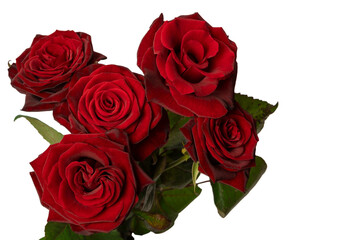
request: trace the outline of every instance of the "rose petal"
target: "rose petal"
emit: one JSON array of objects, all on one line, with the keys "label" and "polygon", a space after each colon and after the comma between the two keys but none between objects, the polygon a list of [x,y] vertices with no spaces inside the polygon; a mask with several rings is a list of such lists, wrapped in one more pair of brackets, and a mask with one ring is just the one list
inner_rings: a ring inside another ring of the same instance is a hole
[{"label": "rose petal", "polygon": [[153,46],[153,41],[155,34],[160,27],[163,23],[163,14],[159,14],[161,15],[156,19],[154,21],[151,25],[149,30],[143,38],[139,46],[137,54],[137,65],[141,68],[141,63],[145,54],[146,51]]},{"label": "rose petal", "polygon": [[248,171],[239,171],[236,176],[232,179],[225,180],[221,180],[219,181],[225,184],[229,185],[241,191],[241,192],[245,192],[246,188],[246,185],[248,177]]},{"label": "rose petal", "polygon": [[182,95],[175,90],[174,88],[170,88],[171,95],[172,95],[177,103],[181,106],[190,110],[200,117],[204,117],[217,118],[224,116],[227,112],[228,111],[227,106],[223,101],[222,99],[212,95],[204,97],[197,97],[194,95],[188,94],[190,95]]},{"label": "rose petal", "polygon": [[158,123],[154,128],[150,130],[149,135],[149,136],[140,142],[136,144],[133,145],[133,150],[134,158],[139,161],[145,160],[153,152],[157,149],[165,144],[168,138],[169,130],[169,120],[167,115],[165,111],[162,111],[161,115],[161,119]]},{"label": "rose petal", "polygon": [[170,93],[169,89],[165,86],[161,77],[158,72],[154,66],[154,60],[155,55],[149,50],[145,54],[143,63],[145,76],[145,87],[147,99],[156,103],[166,108],[167,108],[176,113],[183,116],[194,116],[191,112],[184,108],[178,105],[174,100]]}]

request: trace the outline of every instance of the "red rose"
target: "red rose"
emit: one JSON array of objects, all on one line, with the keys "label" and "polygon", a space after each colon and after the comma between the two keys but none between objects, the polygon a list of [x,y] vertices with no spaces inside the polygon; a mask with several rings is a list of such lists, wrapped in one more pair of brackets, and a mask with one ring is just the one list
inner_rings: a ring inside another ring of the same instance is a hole
[{"label": "red rose", "polygon": [[86,235],[97,232],[109,232],[120,225],[138,200],[138,195],[141,189],[152,181],[131,158],[126,133],[114,131],[107,134],[91,134],[65,135],[61,142],[50,146],[47,150],[31,163],[34,170],[31,175],[42,204],[50,210],[48,221],[52,221],[69,223],[73,231]]},{"label": "red rose", "polygon": [[134,150],[134,154],[137,160],[143,160],[148,156],[156,149],[166,143],[169,129],[169,125],[166,112],[157,104],[147,102],[143,82],[143,77],[130,71],[124,67],[113,65],[104,65],[96,64],[88,67],[79,73],[75,74],[70,85],[67,100],[54,110],[54,118],[66,127],[73,133],[88,133],[105,132],[112,129],[117,129],[125,131],[129,136],[130,142]]},{"label": "red rose", "polygon": [[209,176],[212,182],[219,181],[234,187],[244,192],[250,168],[255,165],[255,150],[258,139],[254,122],[252,116],[246,112],[235,102],[235,108],[226,115],[219,119],[201,118],[196,118],[189,121],[181,130],[188,141],[185,146],[192,159],[199,162],[199,171]]},{"label": "red rose", "polygon": [[163,21],[163,15],[154,21],[149,30],[142,40],[138,50],[137,63],[144,73],[147,97],[151,100],[180,115],[218,118],[226,114],[228,110],[233,107],[233,96],[237,70],[236,55],[237,48],[234,42],[230,41],[223,29],[210,26],[197,12],[196,14],[185,16],[181,16],[171,21]]},{"label": "red rose", "polygon": [[50,110],[66,96],[68,83],[72,74],[88,65],[96,62],[107,57],[93,51],[91,37],[85,33],[69,31],[56,31],[49,36],[37,35],[34,39],[30,48],[26,49],[16,60],[16,64],[12,64],[9,69],[9,75],[12,86],[22,93],[26,94],[26,98],[24,106],[22,110],[27,111],[37,111]]}]

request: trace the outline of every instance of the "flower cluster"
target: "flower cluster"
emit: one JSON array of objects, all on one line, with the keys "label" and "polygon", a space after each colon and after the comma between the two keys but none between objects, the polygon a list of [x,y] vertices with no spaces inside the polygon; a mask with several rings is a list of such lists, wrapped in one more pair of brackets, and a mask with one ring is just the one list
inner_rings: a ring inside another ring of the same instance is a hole
[{"label": "flower cluster", "polygon": [[[254,99],[237,100],[234,90],[237,73],[237,47],[221,27],[213,27],[197,13],[190,15],[180,16],[170,21],[163,21],[163,14],[155,20],[139,45],[137,56],[137,63],[143,74],[134,73],[126,67],[99,63],[105,56],[94,51],[90,36],[85,33],[70,31],[56,31],[49,36],[37,35],[30,47],[23,52],[9,68],[9,75],[13,88],[26,95],[23,111],[40,111],[51,110],[55,120],[68,129],[70,134],[64,136],[61,141],[50,145],[47,150],[30,163],[34,170],[31,175],[42,204],[49,209],[48,221],[67,223],[77,234],[88,235],[100,232],[110,232],[117,229],[125,236],[121,227],[126,224],[134,226],[134,221],[148,221],[142,232],[167,230],[175,213],[167,215],[159,202],[167,200],[161,186],[167,186],[173,189],[189,189],[192,180],[194,185],[199,172],[208,176],[213,184],[221,183],[245,194],[252,167],[257,167],[255,152],[258,136],[259,125],[277,108],[266,103],[267,110],[257,120],[242,107],[253,103]],[[166,175],[169,171],[176,171],[173,175],[175,183],[186,177],[181,186],[171,186]],[[158,222],[164,229],[154,229],[146,216],[157,216]],[[190,174],[177,171],[176,166],[187,167],[190,157],[192,161]],[[137,227],[129,232],[141,232]]]}]

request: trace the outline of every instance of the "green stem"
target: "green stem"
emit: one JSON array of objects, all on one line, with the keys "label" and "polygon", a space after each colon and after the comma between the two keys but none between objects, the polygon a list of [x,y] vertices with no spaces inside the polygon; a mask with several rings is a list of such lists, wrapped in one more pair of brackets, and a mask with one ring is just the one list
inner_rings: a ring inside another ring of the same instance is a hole
[{"label": "green stem", "polygon": [[[196,185],[195,186],[206,183],[210,182],[210,180],[206,180],[201,182],[196,183]],[[187,185],[186,184],[185,189],[187,187],[194,186],[193,183],[191,183]]]},{"label": "green stem", "polygon": [[205,183],[210,182],[210,180],[205,180],[207,181],[203,181],[201,182],[195,184],[198,185]]},{"label": "green stem", "polygon": [[153,159],[152,164],[154,165],[158,162],[158,158],[156,153],[153,153],[152,156],[152,161]]}]

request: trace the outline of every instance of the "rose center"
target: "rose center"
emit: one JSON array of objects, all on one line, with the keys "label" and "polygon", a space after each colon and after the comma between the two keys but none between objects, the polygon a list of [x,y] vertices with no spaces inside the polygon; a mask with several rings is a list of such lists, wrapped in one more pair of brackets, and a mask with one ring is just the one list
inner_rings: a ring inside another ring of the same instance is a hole
[{"label": "rose center", "polygon": [[66,170],[67,181],[74,194],[77,201],[86,206],[102,206],[106,204],[112,205],[121,194],[123,184],[125,176],[121,170],[110,166],[104,166],[95,160],[87,158],[80,158],[79,161],[75,161],[69,164]]},{"label": "rose center", "polygon": [[97,188],[99,185],[98,172],[99,172],[97,168],[99,164],[95,161],[91,159],[82,159],[78,166],[78,170],[75,175],[75,182],[78,187],[79,191],[80,189],[85,192],[90,192]]},{"label": "rose center", "polygon": [[108,93],[108,92],[104,92],[99,100],[101,105],[103,109],[108,111],[112,111],[117,107],[116,105],[117,103],[121,105],[121,102],[118,101],[113,98],[115,97],[110,95],[113,95]]},{"label": "rose center", "polygon": [[58,44],[54,43],[50,43],[45,46],[44,46],[40,55],[42,62],[53,68],[58,68],[64,65],[67,61],[69,56],[71,56],[71,52],[65,47],[67,46],[62,46]]},{"label": "rose center", "polygon": [[238,141],[241,137],[241,133],[238,127],[236,121],[232,119],[228,119],[225,123],[223,129],[223,133],[226,138],[231,141]]}]

